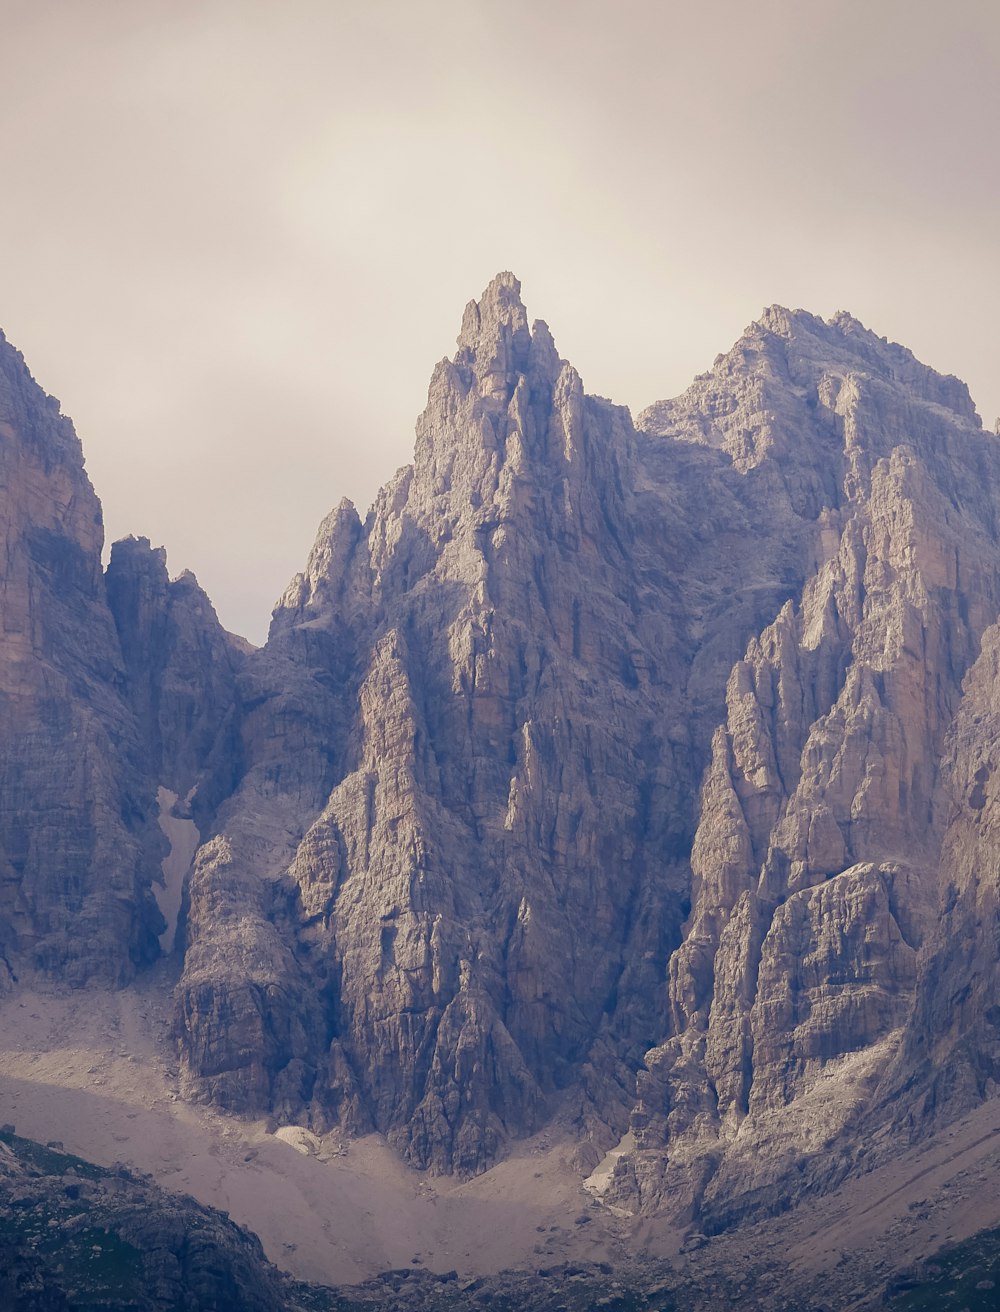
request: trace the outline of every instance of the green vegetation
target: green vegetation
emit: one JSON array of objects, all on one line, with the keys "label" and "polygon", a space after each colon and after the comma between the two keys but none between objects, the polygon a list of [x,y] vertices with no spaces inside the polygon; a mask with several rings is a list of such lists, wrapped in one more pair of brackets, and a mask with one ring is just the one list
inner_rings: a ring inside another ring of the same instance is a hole
[{"label": "green vegetation", "polygon": [[995,1312],[1000,1304],[1000,1230],[983,1230],[968,1240],[944,1249],[891,1283],[886,1296],[888,1308],[893,1312],[972,1312]]},{"label": "green vegetation", "polygon": [[143,1262],[141,1253],[114,1233],[85,1221],[89,1205],[81,1200],[74,1204],[75,1216],[68,1217],[63,1208],[55,1209],[43,1201],[32,1207],[8,1209],[8,1215],[0,1216],[0,1251],[20,1253],[27,1265],[44,1269],[53,1285],[72,1294],[75,1312],[105,1312],[112,1307],[123,1312],[132,1307],[139,1307],[144,1294]]},{"label": "green vegetation", "polygon": [[15,1151],[22,1165],[34,1170],[41,1175],[62,1175],[72,1170],[81,1178],[94,1180],[110,1178],[114,1172],[66,1152],[49,1147],[6,1130],[0,1130],[0,1140]]},{"label": "green vegetation", "polygon": [[0,1139],[16,1156],[22,1174],[13,1194],[0,1209],[0,1251],[15,1256],[15,1262],[25,1271],[44,1271],[47,1285],[71,1295],[74,1312],[125,1312],[144,1306],[145,1282],[142,1253],[121,1237],[91,1219],[92,1205],[75,1181],[94,1182],[111,1177],[114,1173],[57,1149],[51,1148],[3,1130]]}]

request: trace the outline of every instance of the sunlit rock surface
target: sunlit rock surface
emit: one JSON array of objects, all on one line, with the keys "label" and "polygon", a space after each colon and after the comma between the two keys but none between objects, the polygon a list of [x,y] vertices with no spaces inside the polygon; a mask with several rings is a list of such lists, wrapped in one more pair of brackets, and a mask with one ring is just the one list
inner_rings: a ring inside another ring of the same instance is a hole
[{"label": "sunlit rock surface", "polygon": [[653,407],[645,421],[661,430],[720,445],[748,475],[773,464],[775,480],[800,503],[808,496],[817,512],[816,558],[806,584],[750,642],[728,678],[726,715],[715,734],[692,852],[692,912],[668,969],[671,1018],[665,1040],[647,1056],[632,1122],[637,1148],[620,1162],[610,1195],[644,1210],[667,1209],[723,1225],[753,1200],[769,1207],[812,1184],[812,1160],[847,1144],[863,1110],[881,1099],[883,1083],[912,1039],[919,964],[938,923],[943,878],[941,847],[954,807],[943,768],[965,677],[998,606],[997,502],[1000,491],[1000,447],[983,432],[962,384],[933,373],[843,315],[830,322],[773,310],[679,402]]},{"label": "sunlit rock surface", "polygon": [[[170,580],[163,554],[141,538],[118,543],[102,576],[100,512],[72,429],[5,343],[0,351],[4,656],[0,668],[0,942],[5,986],[22,970],[123,985],[168,947],[182,959],[174,1022],[185,1095],[320,1131],[383,1132],[410,1163],[437,1172],[482,1173],[518,1139],[550,1123],[572,1138],[581,1170],[621,1144],[603,1199],[620,1210],[667,1214],[710,1231],[832,1183],[993,1095],[1000,1080],[995,843],[1000,444],[983,430],[965,388],[852,320],[772,308],[684,394],[640,416],[588,393],[543,323],[529,321],[515,277],[501,273],[465,312],[455,356],[434,368],[411,463],[388,482],[364,520],[344,501],[324,521],[307,564],[276,605],[268,644],[257,652],[224,633],[193,575]],[[171,937],[151,893],[194,823],[199,841]]]}]

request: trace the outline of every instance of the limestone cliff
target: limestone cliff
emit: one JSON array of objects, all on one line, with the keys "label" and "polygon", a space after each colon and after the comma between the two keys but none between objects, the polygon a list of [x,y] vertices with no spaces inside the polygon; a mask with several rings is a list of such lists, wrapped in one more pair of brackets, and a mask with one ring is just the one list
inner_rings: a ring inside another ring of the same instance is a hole
[{"label": "limestone cliff", "polygon": [[[324,523],[309,562],[276,609],[269,643],[242,675],[244,776],[193,872],[178,1021],[189,1091],[233,1107],[386,1132],[412,1161],[441,1170],[483,1170],[508,1139],[559,1113],[594,1154],[620,1133],[641,1053],[660,1036],[633,1120],[640,1151],[621,1167],[620,1197],[661,1206],[664,1151],[686,1135],[700,1181],[752,1110],[763,1116],[790,1104],[843,1054],[873,1049],[899,1030],[912,1000],[917,954],[935,895],[937,760],[980,634],[996,610],[993,440],[982,435],[966,392],[841,315],[830,323],[775,308],[681,400],[655,407],[637,432],[626,411],[586,394],[542,323],[530,327],[514,278],[502,274],[466,312],[456,356],[435,369],[412,463],[386,486],[364,524],[345,502]],[[693,877],[686,941],[671,959]]]},{"label": "limestone cliff", "polygon": [[[508,1135],[537,1127],[602,1044],[602,1116],[621,1121],[633,1062],[663,1021],[657,986],[679,918],[690,746],[683,726],[672,744],[664,734],[667,671],[684,661],[676,595],[650,607],[647,574],[663,568],[637,539],[638,456],[628,412],[586,396],[576,371],[560,360],[545,325],[529,326],[515,279],[504,274],[467,310],[455,359],[438,365],[418,428],[415,461],[384,490],[365,524],[344,504],[324,523],[306,573],[294,581],[275,613],[270,642],[245,676],[273,687],[243,731],[248,772],[192,878],[181,1022],[188,1072],[229,1106],[272,1104],[291,1114],[384,1129],[413,1161],[440,1169],[479,1170],[495,1158]],[[220,922],[239,916],[239,968],[223,953]],[[292,736],[272,770],[276,724]],[[290,771],[289,746],[306,766]],[[624,980],[630,1005],[617,1007]]]},{"label": "limestone cliff", "polygon": [[0,959],[0,986],[32,970],[79,985],[94,982],[121,985],[158,956],[162,920],[151,891],[164,853],[156,796],[160,784],[185,797],[206,828],[220,796],[231,791],[238,760],[231,749],[235,670],[243,655],[223,632],[206,597],[188,574],[170,583],[162,551],[152,552],[147,541],[116,543],[107,579],[102,570],[103,527],[100,505],[84,469],[82,451],[70,421],[32,379],[19,354],[0,337]]},{"label": "limestone cliff", "polygon": [[324,1129],[381,1130],[412,1163],[438,1171],[481,1172],[505,1153],[508,1141],[554,1120],[575,1137],[580,1165],[594,1164],[631,1124],[635,1148],[621,1157],[610,1187],[615,1205],[691,1218],[714,1228],[821,1186],[995,1092],[1000,1075],[996,1004],[995,736],[1000,588],[1000,443],[983,431],[966,390],[842,314],[829,321],[773,307],[682,396],[641,416],[588,394],[543,323],[530,323],[514,276],[502,273],[465,312],[456,354],[434,369],[411,464],[386,485],[364,520],[344,501],[324,521],[307,564],[278,603],[266,647],[252,652],[226,636],[192,575],[170,581],[163,556],[141,538],[117,544],[102,577],[100,513],[72,430],[5,343],[0,351],[3,656],[0,671],[0,945],[8,978],[35,967],[79,985],[97,977],[121,984],[159,952],[160,919],[149,891],[164,853],[155,802],[158,787],[204,839],[183,887],[175,1025],[187,1095]]},{"label": "limestone cliff", "polygon": [[1000,1084],[1000,911],[1000,873],[997,837],[997,776],[1000,718],[1000,625],[986,630],[979,656],[966,677],[961,705],[946,740],[943,764],[944,828],[940,873],[941,889],[938,920],[919,966],[914,1009],[901,1050],[866,1119],[866,1131],[882,1143],[915,1138],[997,1093]]},{"label": "limestone cliff", "polygon": [[157,953],[158,913],[150,893],[153,799],[141,776],[140,742],[122,695],[123,665],[114,625],[106,600],[101,563],[103,532],[100,506],[84,470],[80,443],[58,404],[35,384],[18,353],[0,337],[0,950],[6,979],[32,968],[50,972],[79,985],[93,980],[121,984]]},{"label": "limestone cliff", "polygon": [[632,1119],[636,1149],[619,1163],[612,1193],[630,1205],[702,1217],[702,1224],[725,1224],[753,1205],[774,1206],[811,1182],[806,1163],[835,1149],[857,1149],[850,1136],[898,1058],[913,1008],[920,955],[938,910],[941,849],[949,808],[941,770],[949,727],[961,703],[962,681],[1000,604],[1000,550],[997,538],[1000,448],[982,429],[965,390],[842,315],[826,323],[773,310],[679,402],[652,408],[647,423],[721,446],[746,473],[773,466],[773,482],[817,511],[817,557],[805,586],[749,644],[728,678],[726,715],[715,734],[692,852],[692,912],[669,968],[670,1023],[667,1040],[648,1054]]},{"label": "limestone cliff", "polygon": [[239,774],[238,723],[241,711],[236,699],[236,677],[246,658],[248,645],[223,630],[209,599],[188,570],[172,581],[168,574],[164,549],[152,549],[147,539],[127,538],[113,544],[106,576],[107,595],[122,652],[125,697],[136,721],[146,773],[181,799],[182,810],[192,811],[207,830],[220,800],[232,791]]}]

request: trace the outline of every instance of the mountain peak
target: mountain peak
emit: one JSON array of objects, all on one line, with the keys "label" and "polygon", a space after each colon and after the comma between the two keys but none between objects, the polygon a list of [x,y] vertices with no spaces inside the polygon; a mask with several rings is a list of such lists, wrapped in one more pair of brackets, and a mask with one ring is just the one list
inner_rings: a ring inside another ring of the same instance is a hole
[{"label": "mountain peak", "polygon": [[[466,310],[454,360],[437,365],[417,428],[415,461],[387,483],[364,521],[341,499],[277,610],[267,649],[251,655],[224,633],[192,574],[169,582],[164,554],[145,537],[118,541],[103,575],[98,507],[81,465],[59,455],[56,413],[0,341],[0,993],[40,971],[69,984],[120,984],[168,951],[173,959],[141,982],[152,1024],[173,1005],[180,1093],[316,1137],[370,1134],[432,1172],[484,1172],[511,1144],[548,1126],[566,1161],[593,1169],[618,1143],[604,1201],[650,1214],[665,1245],[696,1223],[704,1234],[795,1202],[914,1144],[927,1127],[997,1091],[996,827],[1000,806],[1000,444],[966,422],[961,388],[843,312],[828,319],[774,305],[678,400],[658,405],[638,436],[625,409],[589,395],[542,321],[529,321],[514,274],[501,272]],[[518,1259],[538,1238],[530,1223],[508,1251]],[[561,1223],[569,1235],[580,1200],[569,1190]],[[350,1264],[387,1259],[375,1242]]]},{"label": "mountain peak", "polygon": [[472,300],[466,305],[461,329],[457,342],[459,348],[475,351],[486,336],[505,326],[515,330],[522,327],[527,328],[527,316],[520,294],[521,284],[512,272],[506,271],[497,274],[485,289],[478,301]]},{"label": "mountain peak", "polygon": [[758,320],[751,324],[744,335],[750,335],[756,330],[762,330],[783,337],[790,337],[796,328],[804,328],[813,331],[824,328],[822,319],[808,311],[799,308],[794,310],[779,304],[773,304],[764,308]]},{"label": "mountain peak", "polygon": [[775,304],[763,311],[761,318],[750,326],[731,351],[717,360],[716,367],[722,362],[727,370],[745,371],[749,353],[777,364],[782,374],[787,368],[799,383],[814,382],[827,371],[841,376],[852,371],[868,374],[895,388],[905,390],[912,398],[941,406],[977,427],[982,427],[966,384],[953,375],[940,373],[920,361],[910,349],[875,332],[849,311],[839,310],[827,320],[802,309],[790,310]]},{"label": "mountain peak", "polygon": [[905,350],[873,332],[858,318],[846,310],[838,310],[828,319],[801,308],[791,309],[779,304],[773,304],[763,310],[759,319],[753,322],[744,333],[744,337],[768,334],[788,340],[805,335],[842,348],[849,339],[851,347],[867,349],[889,346],[894,351]]},{"label": "mountain peak", "polygon": [[829,326],[838,328],[842,333],[857,332],[866,332],[870,331],[858,318],[846,310],[840,309],[827,321]]},{"label": "mountain peak", "polygon": [[478,301],[470,301],[466,307],[457,344],[459,348],[454,361],[457,366],[472,367],[482,392],[496,391],[503,392],[512,375],[525,370],[530,348],[530,335],[527,314],[520,297],[520,283],[511,272],[502,272],[491,281]]}]

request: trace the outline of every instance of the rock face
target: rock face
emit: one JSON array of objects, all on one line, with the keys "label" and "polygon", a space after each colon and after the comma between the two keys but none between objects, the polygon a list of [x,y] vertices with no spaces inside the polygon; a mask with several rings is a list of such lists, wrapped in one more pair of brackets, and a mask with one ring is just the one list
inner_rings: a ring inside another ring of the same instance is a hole
[{"label": "rock face", "polygon": [[[189,1074],[220,1101],[384,1130],[412,1161],[444,1170],[476,1171],[494,1161],[508,1134],[536,1129],[564,1090],[585,1076],[600,1085],[600,1117],[621,1122],[633,1063],[665,1018],[658,984],[679,919],[691,748],[686,727],[673,723],[670,672],[686,660],[685,636],[658,545],[641,541],[641,477],[636,436],[626,411],[585,395],[578,374],[559,358],[543,323],[530,330],[514,278],[504,274],[467,310],[455,360],[438,365],[418,428],[415,462],[384,490],[364,525],[346,503],[324,523],[305,574],[295,580],[276,610],[268,647],[248,663],[242,700],[255,706],[243,726],[246,775],[198,862],[191,884],[180,1028]],[[662,499],[651,493],[654,523],[666,515]],[[224,945],[240,941],[238,965]]]},{"label": "rock face", "polygon": [[192,875],[178,1025],[190,1093],[287,1117],[384,1130],[412,1162],[439,1170],[478,1171],[557,1110],[597,1152],[624,1128],[633,1071],[653,1039],[632,1121],[637,1148],[622,1159],[612,1188],[619,1204],[716,1216],[786,1189],[788,1167],[838,1140],[896,1060],[915,995],[919,956],[935,913],[945,812],[940,764],[965,675],[998,608],[997,453],[960,382],[938,375],[852,320],[772,310],[681,399],[653,407],[636,431],[625,411],[587,395],[542,323],[530,328],[515,279],[502,274],[466,312],[455,358],[435,369],[412,464],[386,487],[364,524],[346,502],[325,521],[309,562],[276,609],[269,643],[242,674],[244,773]]},{"label": "rock face", "polygon": [[997,1093],[1000,1076],[1000,1016],[998,984],[1000,973],[1000,877],[997,842],[997,780],[1000,697],[1000,627],[993,625],[985,632],[979,656],[966,678],[961,706],[947,737],[942,773],[947,808],[941,862],[940,923],[918,972],[914,1013],[906,1031],[904,1045],[881,1098],[869,1118],[873,1133],[886,1137],[917,1136]]},{"label": "rock face", "polygon": [[1000,1073],[995,823],[1000,595],[1000,443],[983,431],[966,389],[853,321],[771,308],[686,394],[640,417],[586,392],[543,323],[530,324],[514,277],[502,273],[465,312],[456,355],[435,368],[411,464],[386,485],[364,522],[346,501],[324,521],[307,565],[277,604],[267,646],[251,652],[225,634],[190,574],[170,582],[163,556],[142,539],[117,543],[102,579],[99,512],[72,431],[5,346],[0,383],[6,517],[0,763],[0,943],[10,972],[27,962],[80,984],[99,976],[120,983],[157,954],[162,923],[148,891],[164,857],[156,790],[203,838],[182,896],[175,1025],[187,1095],[324,1129],[381,1130],[414,1165],[469,1174],[488,1168],[515,1138],[556,1119],[590,1166],[631,1127],[609,1189],[616,1206],[695,1219],[708,1231],[821,1186],[995,1092]]},{"label": "rock face", "polygon": [[150,794],[143,788],[140,741],[122,696],[123,666],[114,623],[105,598],[101,559],[103,532],[100,506],[84,470],[81,448],[70,422],[33,381],[19,355],[0,337],[0,870],[0,973],[9,978],[33,966],[81,985],[91,980],[121,984],[155,955],[158,914],[149,891],[152,836]]},{"label": "rock face", "polygon": [[[0,1302],[13,1312],[65,1312],[84,1307],[99,1307],[130,1312],[171,1312],[178,1308],[238,1308],[253,1312],[295,1312],[318,1304],[299,1300],[299,1288],[267,1262],[258,1239],[218,1212],[198,1205],[193,1199],[160,1189],[149,1177],[137,1177],[123,1167],[110,1170],[15,1135],[9,1126],[0,1131]],[[319,1299],[318,1307],[329,1306],[321,1290],[301,1289]]]},{"label": "rock face", "polygon": [[[324,522],[305,573],[294,580],[275,612],[269,643],[241,675],[243,776],[192,876],[178,1023],[189,1090],[236,1108],[384,1131],[412,1162],[438,1170],[479,1171],[495,1160],[510,1135],[527,1133],[557,1112],[571,1122],[591,1162],[625,1127],[636,1065],[667,1023],[664,975],[683,914],[697,787],[733,658],[803,581],[814,526],[786,490],[762,506],[757,487],[721,451],[637,433],[626,410],[585,394],[578,374],[559,358],[545,324],[529,325],[515,278],[504,274],[467,308],[455,358],[436,367],[417,432],[415,461],[384,489],[364,524],[346,502]],[[761,547],[753,558],[734,548],[754,534]]]},{"label": "rock face", "polygon": [[81,448],[70,421],[33,381],[19,354],[0,337],[0,896],[0,987],[35,969],[79,985],[91,982],[121,985],[158,956],[162,920],[150,890],[165,849],[157,822],[156,787],[165,782],[184,797],[204,776],[212,787],[231,792],[235,756],[225,749],[227,726],[233,715],[234,667],[242,657],[224,635],[207,600],[189,575],[169,584],[162,553],[150,552],[148,542],[117,543],[107,581],[101,567],[103,531],[100,505],[84,470]]},{"label": "rock face", "polygon": [[[773,312],[678,403],[652,409],[648,423],[691,429],[690,411],[716,417],[700,430],[748,471],[775,461],[794,499],[817,497],[818,555],[807,584],[749,644],[727,681],[727,715],[715,734],[692,852],[692,913],[669,967],[670,1024],[666,1041],[648,1054],[632,1119],[636,1149],[619,1163],[612,1193],[642,1210],[667,1209],[717,1227],[739,1217],[748,1205],[775,1206],[814,1179],[805,1164],[835,1147],[853,1153],[859,1118],[907,1064],[902,1055],[922,1022],[913,1013],[921,954],[937,917],[942,849],[950,808],[942,765],[966,673],[998,608],[997,498],[1000,491],[1000,452],[957,381],[940,377],[842,315],[825,325],[806,316]],[[824,434],[824,461],[809,485],[809,446]],[[813,424],[791,423],[795,404],[813,411]],[[951,822],[946,849],[968,845]]]},{"label": "rock face", "polygon": [[238,731],[239,707],[236,700],[236,678],[250,647],[222,630],[211,603],[189,570],[170,581],[164,549],[152,549],[147,539],[128,538],[114,543],[106,576],[107,596],[119,639],[125,670],[124,691],[142,742],[145,771],[179,797],[185,810],[193,810],[203,824],[209,826],[220,799],[232,791],[239,772]]}]

